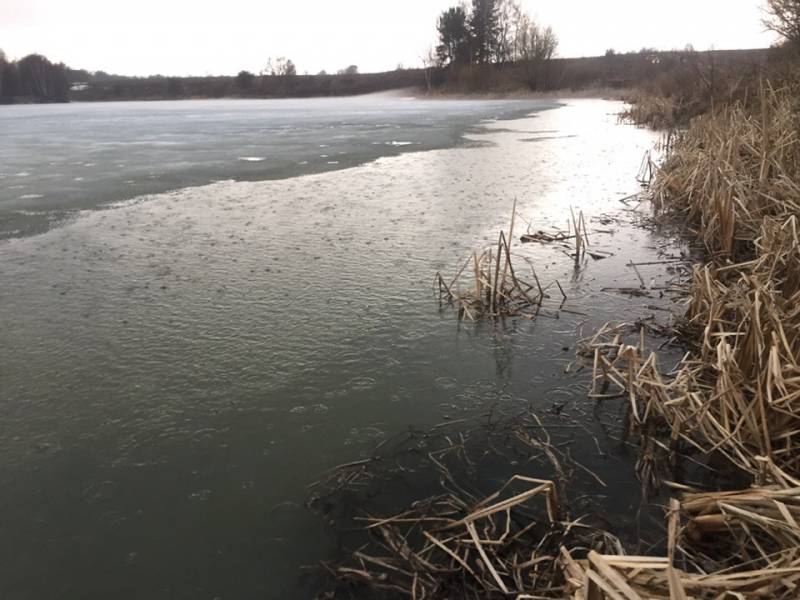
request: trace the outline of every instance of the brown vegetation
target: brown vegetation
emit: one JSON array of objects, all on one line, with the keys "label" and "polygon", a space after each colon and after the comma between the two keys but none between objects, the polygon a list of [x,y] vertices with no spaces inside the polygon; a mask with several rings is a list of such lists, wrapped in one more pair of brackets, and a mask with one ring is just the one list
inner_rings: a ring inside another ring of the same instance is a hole
[{"label": "brown vegetation", "polygon": [[[545,300],[550,298],[547,292],[554,286],[560,291],[561,307],[568,300],[558,280],[543,288],[532,262],[523,257],[530,270],[530,277],[534,283],[529,283],[515,268],[512,250],[516,212],[515,200],[508,235],[501,231],[496,247],[487,248],[480,253],[474,252],[466,261],[451,281],[446,281],[441,273],[437,273],[435,283],[437,287],[440,301],[457,308],[459,317],[474,321],[484,318],[517,317],[532,319],[539,315]],[[573,230],[569,232],[556,232],[555,236],[548,236],[544,232],[522,235],[522,241],[574,241],[576,265],[584,255],[588,237],[582,212],[577,217],[572,213]],[[469,280],[465,290],[460,287],[464,279]]]},{"label": "brown vegetation", "polygon": [[[796,598],[800,565],[797,556],[799,530],[795,516],[800,480],[800,238],[797,226],[800,213],[800,134],[796,82],[790,79],[775,89],[767,81],[753,81],[741,98],[700,116],[677,138],[652,187],[656,208],[664,216],[686,220],[708,251],[709,264],[696,266],[688,291],[688,310],[679,325],[690,352],[670,374],[662,373],[657,354],[645,355],[643,347],[625,344],[614,327],[600,332],[583,347],[593,358],[595,386],[606,392],[613,387],[630,398],[631,422],[646,444],[659,431],[665,431],[666,443],[640,463],[640,475],[654,486],[659,485],[659,461],[682,444],[706,456],[719,456],[758,488],[684,498],[680,509],[689,519],[679,548],[701,545],[703,552],[691,558],[693,566],[704,565],[705,575],[658,575],[659,569],[676,567],[673,556],[659,568],[636,569],[631,581],[646,577],[649,598],[717,597],[724,591],[746,598]],[[601,594],[618,595],[635,564],[615,557],[606,563]]]},{"label": "brown vegetation", "polygon": [[798,229],[800,210],[800,146],[796,95],[789,88],[776,91],[763,89],[754,113],[737,104],[701,118],[681,137],[656,180],[653,195],[661,212],[678,213],[687,218],[709,251],[710,263],[695,269],[684,329],[696,349],[668,382],[661,379],[655,358],[623,369],[623,386],[648,405],[644,412],[662,415],[677,435],[705,452],[718,451],[760,484],[800,485],[800,353],[800,239]]},{"label": "brown vegetation", "polygon": [[[657,92],[664,82],[650,84],[648,106],[642,102],[627,116],[640,122],[686,126],[670,136],[663,165],[656,168],[647,160],[651,198],[658,217],[686,224],[707,250],[707,264],[695,266],[691,280],[686,282],[686,313],[678,318],[672,334],[686,345],[687,355],[668,373],[662,369],[658,354],[645,351],[645,324],[606,326],[582,343],[579,351],[594,372],[591,396],[597,403],[613,396],[626,398],[628,434],[641,441],[637,471],[645,491],[674,490],[666,515],[666,532],[661,555],[626,556],[624,545],[601,529],[586,528],[577,537],[565,535],[579,525],[569,518],[569,504],[562,493],[566,464],[549,443],[525,430],[531,449],[550,460],[557,477],[551,481],[513,478],[514,493],[506,496],[507,486],[485,500],[460,493],[464,486],[454,484],[441,505],[424,503],[394,517],[370,520],[370,530],[389,555],[376,556],[362,548],[354,565],[331,568],[338,581],[383,591],[389,597],[432,598],[571,598],[575,600],[716,599],[727,597],[788,600],[797,598],[800,587],[800,229],[800,104],[790,62],[772,66],[772,82],[732,70],[687,68],[670,74],[674,83],[669,94]],[[666,479],[688,457],[727,472],[727,491],[699,492]],[[476,282],[498,282],[498,264],[511,264],[511,254],[502,234],[493,273],[477,268]],[[485,290],[460,295],[450,293],[459,302],[474,306]],[[494,292],[488,295],[488,316],[497,316]],[[519,295],[512,282],[499,297]],[[744,487],[730,490],[736,480]]]}]

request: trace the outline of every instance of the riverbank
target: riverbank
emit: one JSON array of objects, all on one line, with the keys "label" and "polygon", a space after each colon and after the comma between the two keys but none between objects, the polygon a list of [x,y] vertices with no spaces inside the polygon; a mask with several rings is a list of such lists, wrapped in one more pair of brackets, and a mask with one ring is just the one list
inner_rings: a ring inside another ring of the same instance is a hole
[{"label": "riverbank", "polygon": [[666,429],[673,442],[691,446],[737,472],[743,487],[707,497],[699,512],[692,513],[693,497],[680,506],[689,524],[675,543],[680,545],[680,568],[690,570],[687,548],[703,548],[710,588],[735,589],[746,598],[795,598],[800,569],[796,554],[800,533],[796,518],[800,513],[800,464],[796,458],[800,417],[798,306],[800,283],[797,221],[800,216],[800,146],[796,81],[777,78],[750,88],[751,97],[719,107],[693,120],[687,131],[677,139],[655,181],[654,198],[663,217],[683,219],[707,250],[707,263],[695,266],[688,309],[681,328],[691,352],[666,376],[659,376],[657,354],[639,361],[619,360],[620,385],[640,402],[637,414],[641,423],[654,422]]},{"label": "riverbank", "polygon": [[798,381],[798,264],[797,220],[800,214],[800,147],[796,85],[791,79],[780,83],[761,82],[746,100],[734,101],[695,119],[684,134],[678,137],[655,181],[653,195],[664,218],[681,218],[707,249],[707,263],[695,266],[688,309],[681,328],[691,352],[666,376],[659,375],[657,354],[637,361],[628,357],[616,364],[622,375],[617,383],[639,401],[638,420],[666,429],[673,442],[689,445],[738,473],[743,488],[729,487],[725,494],[709,494],[703,502],[692,496],[673,509],[689,521],[669,559],[672,567],[690,571],[691,550],[703,551],[706,589],[735,589],[746,598],[795,598],[800,566],[796,556],[800,533],[796,518],[800,512],[800,474],[796,453],[800,420]]},{"label": "riverbank", "polygon": [[[764,86],[748,106],[733,104],[697,119],[681,137],[667,139],[664,166],[646,163],[643,175],[655,175],[651,194],[657,214],[687,223],[708,251],[706,264],[697,264],[684,292],[688,309],[685,317],[676,309],[676,323],[659,330],[686,345],[687,354],[677,362],[665,356],[663,348],[647,348],[653,328],[641,323],[603,326],[581,344],[578,351],[593,374],[589,396],[596,408],[613,398],[624,398],[624,431],[637,442],[636,472],[646,493],[661,494],[667,509],[660,539],[636,550],[618,537],[614,523],[598,524],[596,511],[577,519],[569,504],[570,473],[582,468],[554,439],[536,412],[491,422],[509,450],[501,459],[525,467],[507,475],[509,485],[475,492],[468,438],[449,435],[448,444],[430,454],[443,485],[439,493],[394,516],[364,515],[375,537],[345,565],[331,568],[340,586],[379,589],[388,597],[400,594],[438,596],[589,598],[715,598],[734,591],[741,598],[795,598],[800,569],[796,551],[800,538],[800,483],[796,447],[800,429],[797,307],[800,283],[797,222],[800,199],[796,96],[791,87],[777,90]],[[332,480],[335,495],[369,481],[371,462]],[[516,294],[536,296],[536,288],[524,285]],[[496,279],[506,259],[498,247]],[[539,239],[570,239],[552,232]],[[453,465],[437,458],[458,456]],[[580,229],[574,226],[571,237],[580,239]]]},{"label": "riverbank", "polygon": [[[584,89],[574,90],[533,91],[529,89],[519,88],[501,92],[483,91],[467,92],[443,89],[436,89],[425,96],[432,99],[472,100],[477,99],[559,100],[582,99],[595,99],[615,101],[621,101],[630,96],[632,90],[623,88],[616,88],[597,86],[590,86]],[[424,94],[424,90],[417,91]]]}]

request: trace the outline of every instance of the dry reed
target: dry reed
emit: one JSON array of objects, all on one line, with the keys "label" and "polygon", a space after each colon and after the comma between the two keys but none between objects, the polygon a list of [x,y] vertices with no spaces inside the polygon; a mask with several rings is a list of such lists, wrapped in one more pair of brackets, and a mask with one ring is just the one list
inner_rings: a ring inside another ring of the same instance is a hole
[{"label": "dry reed", "polygon": [[[686,316],[678,322],[689,350],[674,370],[663,372],[657,354],[645,352],[645,324],[603,327],[578,350],[594,369],[591,396],[597,401],[620,396],[628,403],[630,430],[642,436],[642,454],[637,469],[646,490],[661,484],[658,455],[676,455],[679,446],[724,458],[751,478],[753,487],[738,491],[690,493],[671,500],[666,516],[666,556],[626,556],[618,539],[570,520],[557,482],[518,476],[483,501],[464,491],[441,461],[441,480],[450,492],[415,504],[398,516],[369,520],[369,528],[384,554],[356,551],[350,564],[329,569],[337,579],[413,600],[448,598],[570,598],[580,600],[698,599],[789,600],[800,597],[800,236],[800,145],[797,96],[790,91],[762,86],[753,111],[743,105],[731,105],[699,119],[669,145],[667,161],[656,171],[648,157],[646,174],[659,210],[688,220],[709,251],[711,262],[693,269]],[[510,235],[501,234],[496,250],[473,255],[449,286],[439,275],[440,290],[469,317],[526,314],[524,307],[540,307],[545,291],[520,281],[511,262]],[[572,216],[573,234],[530,234],[530,241],[549,242],[575,239],[577,257],[584,250],[579,219]],[[556,447],[528,436],[531,445],[550,459],[557,473],[562,473]],[[470,293],[455,292],[455,285],[470,264],[475,278]],[[364,475],[364,463],[346,468],[348,484]]]},{"label": "dry reed", "polygon": [[[443,599],[456,598],[564,598],[566,581],[560,559],[562,546],[584,554],[590,549],[609,554],[622,551],[622,544],[615,536],[581,519],[571,519],[566,499],[568,484],[577,470],[602,483],[592,472],[575,462],[550,439],[541,421],[534,415],[526,415],[495,425],[455,433],[445,425],[411,440],[408,457],[385,455],[335,468],[316,488],[315,507],[336,506],[345,495],[357,509],[355,522],[364,524],[369,537],[342,563],[325,566],[333,584],[324,598],[346,597]],[[431,467],[439,479],[432,495],[413,501],[394,516],[372,516],[365,511],[376,481],[390,482],[407,473],[425,473]],[[514,457],[540,473],[550,473],[552,480],[523,475],[513,475],[500,489],[487,495],[474,488],[474,468],[493,457],[509,462]],[[419,451],[422,440],[428,455]]]},{"label": "dry reed", "polygon": [[685,494],[681,501],[673,498],[667,518],[668,551],[665,557],[607,555],[591,552],[585,560],[576,561],[565,547],[560,555],[574,600],[611,600],[680,599],[715,600],[723,598],[793,600],[800,590],[800,527],[796,521],[800,516],[800,489],[762,488],[735,492]]},{"label": "dry reed", "polygon": [[[685,219],[708,249],[711,262],[694,268],[686,316],[680,322],[690,352],[670,374],[661,371],[657,354],[645,354],[643,343],[632,343],[622,327],[606,326],[582,345],[583,355],[592,363],[594,375],[592,394],[598,399],[619,393],[629,400],[632,427],[647,441],[657,422],[670,433],[668,443],[660,443],[661,449],[674,453],[679,442],[704,454],[722,456],[760,487],[736,492],[687,495],[674,510],[686,523],[670,527],[670,557],[664,560],[636,559],[591,555],[580,565],[566,557],[567,567],[585,571],[581,585],[574,589],[574,598],[800,598],[800,350],[800,144],[797,95],[790,89],[775,90],[764,84],[750,106],[735,104],[699,118],[675,140],[652,185],[655,204],[660,213]],[[644,444],[640,467],[641,478],[654,487],[661,481]]]},{"label": "dry reed", "polygon": [[[440,301],[456,307],[460,318],[477,321],[483,318],[516,317],[532,319],[539,315],[544,301],[550,297],[547,292],[554,285],[558,288],[563,303],[568,299],[558,280],[543,288],[533,264],[527,258],[523,257],[530,270],[531,284],[514,266],[512,248],[516,216],[516,203],[515,199],[508,234],[500,231],[497,244],[480,252],[474,252],[466,260],[453,278],[446,280],[441,273],[436,273],[434,285]],[[582,211],[577,216],[571,211],[573,233],[557,232],[551,235],[541,232],[523,235],[521,241],[560,242],[574,239],[576,263],[584,256],[589,239]],[[466,281],[466,286],[462,289],[462,284]]]},{"label": "dry reed", "polygon": [[593,360],[596,379],[614,384],[630,396],[633,417],[640,423],[657,414],[665,419],[677,436],[706,453],[721,453],[760,484],[800,485],[800,332],[800,236],[797,229],[800,210],[800,141],[795,98],[787,91],[776,92],[763,87],[758,114],[752,115],[737,105],[701,119],[681,138],[656,178],[653,189],[662,211],[677,212],[694,224],[714,259],[708,265],[695,267],[688,310],[682,327],[694,351],[683,361],[672,378],[661,375],[656,355],[646,356],[623,345],[595,345]]}]

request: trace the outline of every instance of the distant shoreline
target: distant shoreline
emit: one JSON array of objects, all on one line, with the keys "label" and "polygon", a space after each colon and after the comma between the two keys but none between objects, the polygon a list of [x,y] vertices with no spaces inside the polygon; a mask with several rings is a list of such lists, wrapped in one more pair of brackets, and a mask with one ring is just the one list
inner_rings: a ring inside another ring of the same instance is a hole
[{"label": "distant shoreline", "polygon": [[406,97],[422,100],[539,100],[584,99],[624,100],[631,88],[613,88],[596,86],[579,90],[561,89],[546,91],[533,91],[522,89],[499,92],[483,91],[468,92],[437,89],[429,93],[423,88],[398,88],[363,94],[357,94],[318,96],[300,96],[245,97],[236,95],[215,97],[197,96],[176,98],[156,96],[152,97],[126,98],[76,99],[66,102],[52,102],[30,101],[7,103],[2,106],[42,104],[102,104],[118,102],[184,102],[208,100],[247,101],[274,100],[285,100],[351,98],[373,96]]},{"label": "distant shoreline", "polygon": [[[67,100],[77,102],[154,101],[205,99],[292,99],[360,96],[378,93],[402,93],[410,90],[413,95],[434,98],[524,99],[601,97],[619,99],[625,92],[671,76],[692,66],[701,56],[713,61],[717,68],[740,71],[763,65],[770,53],[769,49],[721,50],[706,53],[643,51],[637,53],[581,58],[555,58],[542,63],[524,62],[410,69],[378,73],[323,74],[311,75],[256,75],[242,72],[239,76],[169,77],[161,76],[143,77],[105,76],[96,79],[86,72],[86,81],[71,80]],[[40,98],[6,97],[1,100],[7,104],[49,103]]]},{"label": "distant shoreline", "polygon": [[459,99],[470,100],[480,99],[485,100],[548,100],[571,99],[589,99],[622,100],[631,88],[612,88],[601,86],[594,86],[583,89],[575,90],[566,88],[547,91],[534,91],[521,89],[516,91],[498,92],[459,92],[443,90],[436,90],[425,98],[430,99],[457,100]]}]

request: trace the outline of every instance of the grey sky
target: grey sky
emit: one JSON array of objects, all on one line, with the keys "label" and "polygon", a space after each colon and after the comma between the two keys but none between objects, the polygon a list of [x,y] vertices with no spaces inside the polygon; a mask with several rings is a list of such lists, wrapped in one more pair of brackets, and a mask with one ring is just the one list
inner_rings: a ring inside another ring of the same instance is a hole
[{"label": "grey sky", "polygon": [[[299,72],[333,71],[355,63],[364,71],[391,70],[399,64],[418,66],[422,52],[436,41],[435,19],[443,9],[456,3],[452,0],[141,0],[0,0],[0,47],[15,58],[35,51],[74,67],[136,75],[233,74],[242,69],[261,71],[269,57],[288,56],[297,64]],[[666,49],[683,47],[690,42],[698,49],[750,48],[769,45],[774,39],[760,24],[762,0],[672,0],[668,3],[643,0],[521,0],[533,16],[554,27],[561,40],[559,56],[598,55],[611,47],[623,51],[649,46]]]}]

